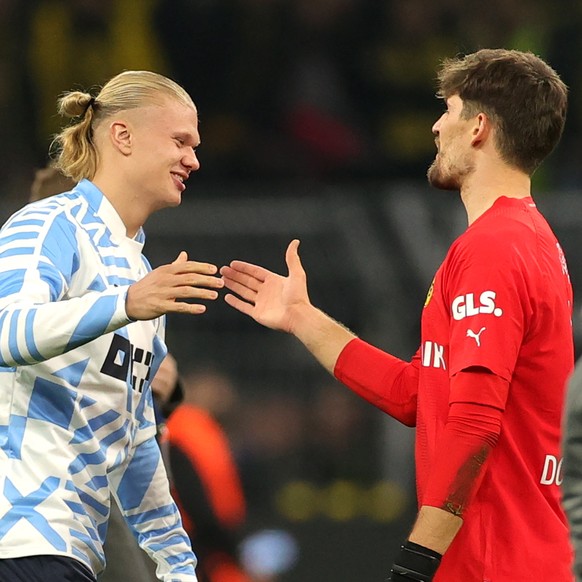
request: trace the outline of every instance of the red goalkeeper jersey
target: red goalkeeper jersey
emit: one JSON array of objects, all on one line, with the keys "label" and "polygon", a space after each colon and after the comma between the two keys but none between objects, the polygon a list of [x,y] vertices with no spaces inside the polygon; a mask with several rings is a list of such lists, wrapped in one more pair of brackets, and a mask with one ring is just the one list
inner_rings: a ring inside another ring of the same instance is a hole
[{"label": "red goalkeeper jersey", "polygon": [[[406,370],[397,373],[400,386],[403,372],[410,380],[411,389],[397,392],[402,401],[399,416],[410,419],[401,409],[416,403],[416,462],[419,505],[431,476],[431,465],[446,423],[450,403],[471,402],[504,408],[500,438],[491,453],[483,481],[463,518],[465,522],[443,559],[434,582],[530,582],[534,580],[572,582],[572,555],[566,519],[560,504],[561,460],[560,451],[560,424],[566,380],[573,368],[572,293],[566,263],[558,241],[530,198],[512,199],[501,197],[453,243],[430,288],[422,316],[421,348]],[[479,385],[463,388],[463,393],[450,393],[450,378],[460,371],[475,367],[484,368],[511,382],[507,399],[479,389]],[[339,379],[357,375],[354,367],[366,366],[356,339],[343,351],[335,371]],[[355,390],[371,401],[394,400],[378,394],[391,388],[385,385]]]}]

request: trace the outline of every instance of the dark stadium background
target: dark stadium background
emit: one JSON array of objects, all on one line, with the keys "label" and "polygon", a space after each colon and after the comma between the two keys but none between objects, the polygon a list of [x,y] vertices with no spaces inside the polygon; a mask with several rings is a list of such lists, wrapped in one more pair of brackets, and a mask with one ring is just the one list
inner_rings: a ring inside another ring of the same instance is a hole
[{"label": "dark stadium background", "polygon": [[[123,69],[150,69],[169,75],[188,88],[200,113],[200,172],[190,178],[182,207],[162,212],[147,224],[146,253],[154,266],[170,261],[184,248],[193,259],[223,264],[238,257],[284,272],[283,250],[292,238],[298,237],[314,303],[375,344],[405,358],[416,350],[420,310],[433,274],[452,239],[464,229],[464,211],[455,193],[431,191],[424,178],[435,149],[430,129],[443,107],[434,96],[435,69],[442,58],[484,47],[520,48],[540,54],[561,73],[571,92],[567,128],[560,146],[534,178],[535,198],[564,244],[576,296],[582,284],[582,195],[582,71],[578,65],[582,41],[582,3],[571,1],[490,0],[488,4],[467,0],[0,0],[0,210],[3,221],[26,200],[35,169],[45,165],[52,134],[61,126],[54,103],[62,91],[97,86]],[[221,302],[210,306],[205,317],[169,317],[167,341],[184,373],[210,367],[229,377],[238,399],[224,421],[240,464],[249,501],[248,535],[267,529],[290,532],[299,547],[298,559],[280,582],[345,582],[381,580],[413,519],[415,508],[411,429],[404,429],[327,378],[292,338],[263,329]],[[580,306],[577,302],[573,328],[580,340]]]}]

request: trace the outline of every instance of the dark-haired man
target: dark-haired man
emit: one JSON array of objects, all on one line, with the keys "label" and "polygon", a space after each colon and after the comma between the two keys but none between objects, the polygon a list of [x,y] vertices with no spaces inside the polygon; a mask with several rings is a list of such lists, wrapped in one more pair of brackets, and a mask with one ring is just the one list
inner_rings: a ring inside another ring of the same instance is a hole
[{"label": "dark-haired man", "polygon": [[447,107],[433,127],[438,153],[427,174],[432,186],[459,191],[468,216],[468,229],[453,243],[429,290],[422,317],[421,346],[411,362],[402,361],[367,344],[311,304],[296,240],[287,247],[288,278],[238,260],[220,270],[227,286],[234,294],[225,296],[228,303],[266,326],[295,334],[330,372],[361,396],[405,424],[416,427],[416,457],[419,515],[391,570],[392,581],[489,582],[571,581],[571,550],[555,472],[550,469],[560,458],[560,423],[565,381],[573,368],[572,290],[562,249],[531,197],[531,174],[555,147],[562,133],[567,107],[567,89],[554,70],[533,54],[500,49],[486,50],[444,62],[439,73],[439,93]]}]

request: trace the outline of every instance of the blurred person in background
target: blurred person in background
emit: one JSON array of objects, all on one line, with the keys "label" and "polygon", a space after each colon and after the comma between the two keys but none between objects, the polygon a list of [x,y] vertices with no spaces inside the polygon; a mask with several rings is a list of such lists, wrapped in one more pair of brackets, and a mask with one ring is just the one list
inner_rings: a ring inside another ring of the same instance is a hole
[{"label": "blurred person in background", "polygon": [[66,176],[58,169],[51,165],[35,170],[33,181],[30,190],[29,202],[35,202],[54,195],[70,191],[75,187],[76,182],[70,178]]},{"label": "blurred person in background", "polygon": [[164,439],[171,471],[172,491],[180,509],[185,529],[189,536],[198,556],[197,574],[200,582],[252,582],[241,566],[238,557],[238,546],[246,514],[246,503],[238,470],[227,435],[216,417],[226,411],[235,396],[230,380],[218,371],[207,370],[188,374],[182,380],[184,399],[168,417]]},{"label": "blurred person in background", "polygon": [[273,515],[278,511],[276,499],[285,485],[303,475],[305,467],[304,449],[308,445],[305,440],[305,407],[298,395],[276,388],[269,392],[258,393],[246,398],[238,413],[240,421],[240,432],[236,442],[239,465],[247,499],[252,527],[261,529],[272,526]]},{"label": "blurred person in background", "polygon": [[551,470],[556,473],[556,479],[561,480],[564,508],[569,519],[571,539],[574,547],[574,571],[576,578],[576,582],[582,582],[582,360],[578,360],[574,373],[569,382],[565,407],[563,445],[563,467],[556,458],[552,464]]},{"label": "blurred person in background", "polygon": [[304,474],[307,479],[319,485],[328,485],[338,481],[348,481],[364,485],[371,485],[381,477],[377,461],[381,453],[378,446],[379,439],[376,433],[372,413],[376,412],[364,402],[358,399],[350,392],[338,390],[335,382],[328,382],[320,385],[313,393],[306,407],[308,432],[305,440],[310,444],[305,447],[304,458]]},{"label": "blurred person in background", "polygon": [[439,94],[447,108],[432,128],[438,152],[427,174],[430,184],[440,189],[459,191],[468,216],[468,228],[451,246],[429,289],[422,316],[421,347],[409,363],[369,345],[311,304],[296,239],[286,249],[287,278],[256,265],[235,260],[220,270],[228,290],[227,303],[266,326],[294,334],[328,371],[358,394],[406,425],[416,426],[416,461],[419,514],[410,534],[396,556],[391,571],[391,581],[528,582],[533,579],[571,582],[572,552],[556,474],[549,474],[549,460],[560,458],[560,429],[565,383],[573,367],[572,290],[563,250],[531,198],[531,176],[561,138],[567,109],[567,89],[555,71],[533,53],[486,49],[444,62],[439,72]]},{"label": "blurred person in background", "polygon": [[0,393],[0,508],[3,524],[0,530],[0,579],[34,582],[48,579],[93,582],[104,567],[103,543],[113,494],[140,543],[157,564],[157,576],[164,581],[196,582],[195,558],[171,494],[156,438],[156,425],[150,384],[167,352],[164,341],[166,313],[203,314],[207,308],[200,301],[216,299],[221,283],[214,265],[192,261],[182,251],[174,263],[153,270],[141,252],[145,239],[142,226],[154,211],[179,205],[190,173],[199,169],[196,149],[200,142],[197,111],[191,97],[171,79],[146,71],[126,71],[109,80],[96,95],[74,90],[59,99],[60,113],[73,120],[56,138],[56,167],[77,183],[72,191],[29,204],[12,216],[0,231],[0,317],[11,333],[0,337]]}]

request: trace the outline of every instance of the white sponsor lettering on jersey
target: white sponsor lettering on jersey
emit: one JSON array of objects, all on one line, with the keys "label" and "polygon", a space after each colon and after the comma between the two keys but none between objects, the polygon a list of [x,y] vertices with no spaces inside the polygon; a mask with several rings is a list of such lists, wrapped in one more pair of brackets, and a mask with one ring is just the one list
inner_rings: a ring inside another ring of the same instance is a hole
[{"label": "white sponsor lettering on jersey", "polygon": [[425,341],[422,346],[422,355],[421,362],[424,367],[430,367],[447,369],[444,356],[445,347],[431,341]]},{"label": "white sponsor lettering on jersey", "polygon": [[550,454],[547,454],[545,458],[544,465],[540,482],[541,485],[550,485],[555,484],[559,486],[562,484],[563,478],[563,474],[562,470],[563,466],[563,459]]},{"label": "white sponsor lettering on jersey", "polygon": [[455,320],[459,320],[480,314],[492,314],[499,318],[503,313],[502,309],[496,306],[495,300],[496,296],[496,292],[488,289],[480,294],[478,302],[476,302],[474,293],[470,293],[456,297],[453,301],[451,307],[452,315]]}]

